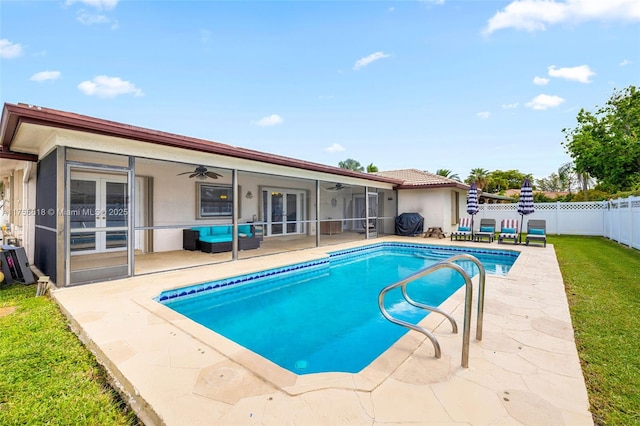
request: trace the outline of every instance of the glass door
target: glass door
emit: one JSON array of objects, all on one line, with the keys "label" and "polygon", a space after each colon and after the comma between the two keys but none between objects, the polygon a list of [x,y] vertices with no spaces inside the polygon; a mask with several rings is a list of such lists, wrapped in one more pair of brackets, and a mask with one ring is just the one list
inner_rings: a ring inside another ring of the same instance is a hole
[{"label": "glass door", "polygon": [[263,207],[266,219],[266,236],[288,235],[293,234],[299,234],[304,232],[304,227],[301,222],[304,216],[304,191],[276,189],[265,189],[263,192]]},{"label": "glass door", "polygon": [[283,234],[283,225],[284,209],[283,194],[280,192],[271,192],[270,205],[269,211],[270,213],[268,220],[269,235],[279,235]]},{"label": "glass door", "polygon": [[100,279],[128,276],[128,254],[129,240],[128,236],[129,216],[127,174],[122,174],[84,171],[71,169],[68,195],[69,261],[70,279],[71,283],[84,282]]}]

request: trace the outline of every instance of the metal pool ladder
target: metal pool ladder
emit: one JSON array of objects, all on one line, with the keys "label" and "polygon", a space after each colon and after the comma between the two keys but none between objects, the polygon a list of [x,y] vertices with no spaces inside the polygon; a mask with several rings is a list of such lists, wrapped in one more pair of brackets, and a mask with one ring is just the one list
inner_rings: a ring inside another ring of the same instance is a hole
[{"label": "metal pool ladder", "polygon": [[476,340],[482,340],[482,333],[485,286],[485,268],[477,258],[468,254],[458,254],[424,269],[402,280],[388,286],[380,291],[378,301],[380,310],[384,317],[394,323],[422,333],[431,341],[434,347],[436,358],[441,358],[441,351],[440,346],[435,336],[423,327],[392,317],[384,307],[384,297],[388,291],[400,287],[404,298],[408,303],[416,307],[444,315],[452,324],[453,333],[457,333],[458,329],[455,319],[448,313],[438,308],[419,303],[410,298],[406,290],[407,284],[443,268],[448,268],[456,271],[465,279],[465,302],[463,332],[462,367],[468,368],[470,334],[471,308],[473,292],[473,285],[469,276],[463,268],[453,262],[460,259],[470,260],[478,266],[479,272],[479,285]]}]

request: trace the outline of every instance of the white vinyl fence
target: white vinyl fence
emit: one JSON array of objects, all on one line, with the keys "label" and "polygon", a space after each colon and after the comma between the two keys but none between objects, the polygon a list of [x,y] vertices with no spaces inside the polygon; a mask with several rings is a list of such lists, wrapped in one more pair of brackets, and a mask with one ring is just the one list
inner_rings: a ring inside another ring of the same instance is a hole
[{"label": "white vinyl fence", "polygon": [[479,204],[479,212],[475,217],[478,223],[480,218],[494,218],[499,229],[501,219],[521,219],[523,233],[527,228],[527,221],[531,219],[541,219],[546,221],[547,234],[603,236],[633,248],[640,249],[640,197],[630,197],[628,198],[597,202],[572,202],[534,203],[534,213],[522,217],[517,212],[517,204]]}]

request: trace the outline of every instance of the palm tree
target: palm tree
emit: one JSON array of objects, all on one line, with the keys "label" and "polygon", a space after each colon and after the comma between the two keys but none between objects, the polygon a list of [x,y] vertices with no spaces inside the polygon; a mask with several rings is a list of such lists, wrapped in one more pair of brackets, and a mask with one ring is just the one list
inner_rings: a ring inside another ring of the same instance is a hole
[{"label": "palm tree", "polygon": [[364,172],[364,167],[362,167],[360,163],[357,161],[349,158],[348,160],[342,161],[339,162],[339,167],[345,169],[361,172]]},{"label": "palm tree", "polygon": [[566,184],[568,191],[571,192],[571,188],[573,181],[583,191],[587,191],[592,184],[593,184],[593,180],[588,172],[578,172],[573,162],[568,162],[561,165],[558,170],[558,174],[562,182]]},{"label": "palm tree", "polygon": [[377,166],[376,166],[372,163],[368,165],[366,169],[367,173],[375,173],[379,171]]},{"label": "palm tree", "polygon": [[455,180],[460,181],[460,180],[459,176],[448,169],[440,169],[436,170],[435,174],[441,176],[451,179]]},{"label": "palm tree", "polygon": [[481,168],[475,168],[471,170],[471,171],[469,176],[466,181],[468,184],[475,182],[478,188],[479,189],[486,188],[488,181],[488,176],[489,172],[485,169]]}]

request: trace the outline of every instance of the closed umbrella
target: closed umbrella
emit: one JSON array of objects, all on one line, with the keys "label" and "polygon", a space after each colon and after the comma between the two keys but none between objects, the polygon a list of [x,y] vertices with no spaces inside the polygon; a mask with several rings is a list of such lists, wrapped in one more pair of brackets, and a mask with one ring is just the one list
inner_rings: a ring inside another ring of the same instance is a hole
[{"label": "closed umbrella", "polygon": [[534,208],[532,188],[531,184],[528,178],[525,178],[521,189],[517,212],[521,215],[521,221],[519,242],[521,243],[521,237],[523,222],[524,215],[530,214],[534,212]]},{"label": "closed umbrella", "polygon": [[472,240],[473,238],[473,217],[478,211],[478,203],[477,190],[477,186],[475,182],[473,182],[470,187],[468,194],[467,201],[467,213],[471,215],[471,224]]}]

